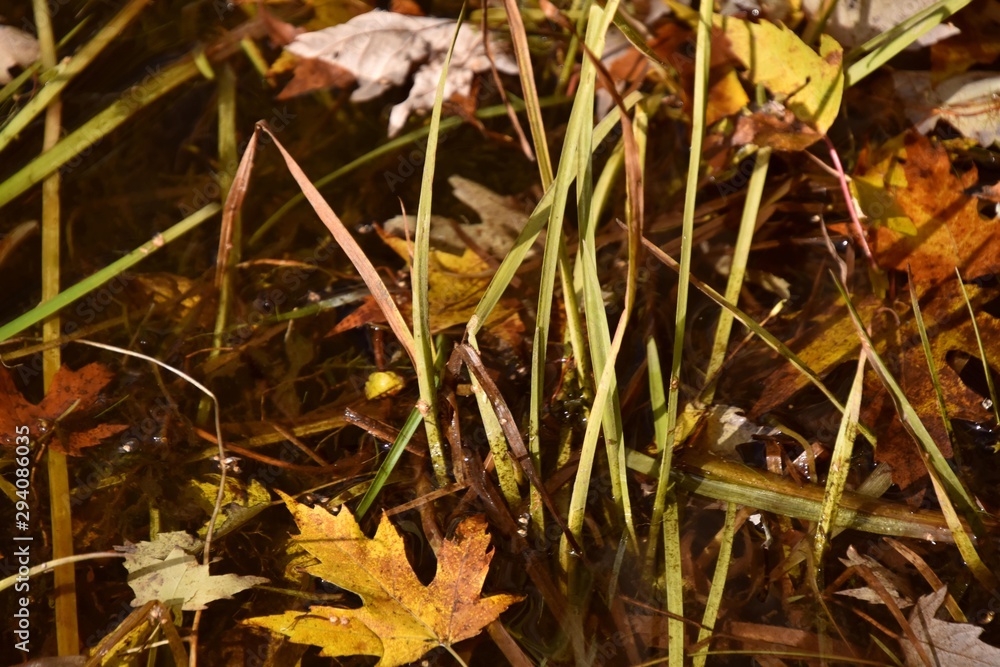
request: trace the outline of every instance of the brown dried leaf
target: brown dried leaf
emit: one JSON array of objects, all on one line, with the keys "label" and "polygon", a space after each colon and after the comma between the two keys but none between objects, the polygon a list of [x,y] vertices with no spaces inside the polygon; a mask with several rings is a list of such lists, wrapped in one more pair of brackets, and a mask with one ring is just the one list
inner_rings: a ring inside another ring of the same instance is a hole
[{"label": "brown dried leaf", "polygon": [[[873,338],[878,352],[889,365],[905,394],[946,458],[951,456],[952,449],[940,412],[916,324],[907,299],[897,300],[892,312],[877,313],[881,303],[872,296],[856,304],[862,321],[873,326]],[[960,352],[978,359],[979,353],[967,308],[953,283],[949,289],[941,288],[921,299],[921,308],[932,350],[932,356],[950,418],[984,423],[990,419],[990,412],[984,407],[982,397],[963,383],[959,375],[949,364],[949,353]],[[913,439],[900,422],[894,403],[873,373],[866,376],[861,421],[875,429],[878,442],[875,452],[876,461],[891,465],[894,482],[903,489],[926,477],[926,466]],[[841,364],[856,359],[858,347],[850,318],[844,309],[832,309],[815,320],[815,325],[789,344],[805,363],[822,377]],[[784,364],[766,379],[761,398],[751,412],[752,418],[782,406],[794,395],[808,384],[808,380],[788,364]],[[990,294],[970,284],[968,290],[987,349],[993,349],[1000,338],[1000,322],[982,309]]]},{"label": "brown dried leaf", "polygon": [[[1000,648],[989,645],[978,638],[984,629],[971,624],[948,622],[935,618],[935,614],[942,604],[948,589],[943,587],[937,591],[920,598],[910,616],[909,621],[917,640],[922,646],[926,655],[931,656],[933,667],[945,667],[953,665],[960,665],[970,667],[986,667],[1000,664]],[[922,667],[926,665],[915,645],[905,637],[900,640],[907,667]]]},{"label": "brown dried leaf", "polygon": [[977,200],[964,192],[978,182],[978,175],[975,166],[957,178],[946,149],[913,130],[876,149],[863,152],[854,175],[872,183],[881,178],[883,187],[866,201],[861,201],[862,212],[872,221],[878,223],[886,211],[898,207],[911,221],[917,233],[908,235],[880,224],[876,229],[871,246],[881,267],[904,271],[909,265],[915,281],[923,290],[955,279],[955,267],[959,268],[964,278],[971,279],[1000,271],[1000,224],[979,216]]}]

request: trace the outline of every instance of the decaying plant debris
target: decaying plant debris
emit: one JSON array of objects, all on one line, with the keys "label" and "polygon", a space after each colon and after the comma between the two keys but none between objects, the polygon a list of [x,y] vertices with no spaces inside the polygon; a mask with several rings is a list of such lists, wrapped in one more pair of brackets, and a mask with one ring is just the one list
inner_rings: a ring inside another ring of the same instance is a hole
[{"label": "decaying plant debris", "polygon": [[923,1],[853,13],[853,3],[728,3],[484,4],[349,1],[36,3],[0,10],[0,269],[10,286],[0,304],[0,451],[2,655],[14,664],[408,665],[1000,664],[997,486],[998,189],[999,2]]}]

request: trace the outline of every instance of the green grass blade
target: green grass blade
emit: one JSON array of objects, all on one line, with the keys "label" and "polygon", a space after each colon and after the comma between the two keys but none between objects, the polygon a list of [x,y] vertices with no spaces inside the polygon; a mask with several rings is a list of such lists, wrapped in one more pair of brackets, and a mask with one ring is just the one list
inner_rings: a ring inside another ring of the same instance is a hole
[{"label": "green grass blade", "polygon": [[75,54],[54,69],[55,76],[46,83],[38,92],[0,131],[0,152],[19,135],[22,130],[47,107],[72,80],[94,61],[99,54],[115,39],[142,10],[151,0],[132,0]]},{"label": "green grass blade", "polygon": [[504,0],[504,5],[516,60],[518,66],[526,110],[543,188],[547,188],[554,177],[541,110],[525,28],[519,7],[515,0]]},{"label": "green grass blade", "polygon": [[157,236],[152,240],[140,246],[128,254],[61,292],[58,296],[37,306],[23,315],[0,327],[0,342],[5,341],[29,327],[41,321],[97,288],[107,281],[128,269],[218,213],[221,208],[219,204],[212,203],[192,214]]},{"label": "green grass blade", "polygon": [[361,500],[355,513],[358,518],[362,517],[368,510],[390,476],[410,440],[416,431],[423,418],[419,409],[414,407],[400,430],[387,455]]},{"label": "green grass blade", "polygon": [[878,35],[848,54],[846,60],[851,63],[845,71],[845,88],[853,85],[878,69],[923,35],[971,2],[971,0],[942,0],[915,14],[895,27]]},{"label": "green grass blade", "polygon": [[921,447],[927,456],[928,467],[933,469],[940,475],[951,498],[959,502],[963,513],[972,524],[978,512],[976,504],[943,455],[910,403],[905,394],[877,352],[848,294],[839,281],[835,279],[837,288],[846,304],[859,337],[870,362],[895,403],[900,420]]},{"label": "green grass blade", "polygon": [[850,470],[854,444],[857,434],[857,427],[862,395],[866,357],[863,352],[859,358],[855,375],[842,417],[835,445],[832,453],[820,518],[814,536],[814,561],[817,568],[821,568],[824,556],[833,532],[835,519]]},{"label": "green grass blade", "polygon": [[[696,202],[704,137],[711,49],[711,33],[714,3],[705,2],[701,4],[697,28],[692,111],[692,130],[682,223],[682,238],[675,317],[674,339],[669,376],[666,415],[668,439],[664,449],[672,449],[675,444],[679,399],[680,377],[687,320],[687,305],[690,281],[690,271]],[[672,632],[669,641],[669,663],[671,667],[682,667],[684,663],[684,632]],[[668,611],[680,609],[679,616],[683,616],[683,600],[675,594],[666,601]],[[666,548],[669,556],[669,540],[665,540],[668,544]],[[675,507],[677,503],[672,503],[667,507]]]},{"label": "green grass blade", "polygon": [[[839,411],[844,412],[844,406],[832,391],[822,382],[821,378],[798,357],[792,350],[762,327],[751,317],[729,302],[720,294],[708,285],[691,275],[691,282],[703,293],[723,308],[729,311],[745,326],[776,352],[787,360],[795,368],[809,379]],[[657,246],[644,238],[643,243],[653,256],[674,270],[679,270],[679,264]],[[864,424],[859,424],[859,430],[871,443],[876,444],[875,435]]]},{"label": "green grass blade", "polygon": [[970,315],[970,319],[980,355],[980,359],[982,364],[987,383],[989,395],[991,400],[995,418],[1000,424],[1000,405],[998,405],[998,398],[989,362],[975,315],[975,312],[971,303],[965,286],[958,268],[956,268],[956,274],[961,293]]},{"label": "green grass blade", "polygon": [[[477,333],[502,296],[504,292],[549,218],[552,204],[556,193],[554,185],[547,189],[533,211],[510,251],[501,263],[487,288],[467,326],[467,331],[473,334]],[[595,145],[600,145],[611,131],[620,121],[619,110],[616,108],[611,110],[593,130]],[[643,96],[637,92],[625,97],[625,105],[628,110]],[[575,172],[571,176],[575,181]]]},{"label": "green grass blade", "polygon": [[977,506],[927,430],[902,390],[878,355],[860,319],[843,286],[835,279],[838,290],[846,302],[857,332],[870,362],[895,403],[900,420],[919,446],[925,458],[928,472],[946,520],[952,532],[955,544],[970,570],[980,583],[993,592],[1000,584],[996,576],[983,562],[959,517],[959,513],[966,519],[973,532],[982,540],[986,540],[986,530]]},{"label": "green grass blade", "polygon": [[[754,166],[749,183],[737,238],[733,253],[725,295],[726,301],[738,305],[743,283],[769,165],[771,151],[771,147],[760,147],[757,152]],[[726,356],[733,323],[733,314],[724,309],[720,314],[716,329],[710,358],[706,371],[707,383],[699,398],[708,405],[713,402],[718,375]]]},{"label": "green grass blade", "polygon": [[[788,478],[782,478],[738,463],[726,461],[713,456],[689,453],[685,456],[683,469],[674,464],[670,472],[670,480],[678,489],[716,500],[731,502],[790,517],[811,521],[819,521],[825,490],[817,485],[802,485]],[[845,492],[833,524],[838,529],[846,528],[882,535],[893,535],[949,543],[955,540],[952,530],[942,513],[926,510],[914,511],[905,504],[873,502],[872,497],[856,493]],[[651,478],[657,478],[659,465],[656,459],[632,449],[627,455],[629,468]]]},{"label": "green grass blade", "polygon": [[0,207],[4,206],[68,162],[74,157],[109,134],[142,109],[191,79],[200,74],[193,57],[189,56],[137,85],[77,129],[66,136],[49,150],[38,156],[21,169],[0,184]]},{"label": "green grass blade", "polygon": [[429,277],[430,229],[432,210],[432,194],[445,85],[453,51],[463,22],[464,8],[458,19],[449,49],[443,64],[436,91],[429,132],[416,219],[416,226],[411,284],[412,288],[412,305],[413,337],[416,350],[415,365],[420,396],[419,408],[423,414],[429,452],[437,483],[442,487],[448,484],[448,472],[438,422],[438,406],[434,358],[435,352],[430,328],[429,309]]},{"label": "green grass blade", "polygon": [[[575,170],[577,177],[577,187],[580,193],[581,219],[587,218],[585,202],[590,191],[590,149],[592,138],[592,112],[597,70],[590,57],[584,59],[576,101],[570,121],[555,183],[556,197],[549,223],[548,239],[555,240],[561,236],[561,226],[568,193]],[[613,356],[609,356],[597,385],[573,486],[567,520],[570,531],[577,542],[581,542],[585,503],[590,482],[600,423],[595,417],[604,414],[610,388],[614,380]],[[536,325],[536,346],[533,350],[532,403],[530,433],[537,446],[541,413],[548,321],[552,295],[552,281],[546,278],[543,258],[543,271],[537,315],[540,321],[545,316],[544,333],[540,334],[540,327]],[[617,3],[613,0],[604,10],[591,5],[585,44],[595,58],[600,58]],[[570,572],[574,561],[569,542],[564,535],[560,547],[560,564],[565,572]]]},{"label": "green grass blade", "polygon": [[668,611],[678,617],[668,619],[668,635],[683,637],[684,625],[679,619],[683,616],[683,576],[680,537],[679,507],[670,477],[672,465],[672,447],[668,446],[668,428],[666,414],[666,395],[664,391],[664,379],[657,346],[651,336],[647,341],[647,372],[649,377],[650,401],[654,424],[654,442],[660,457],[657,484],[646,547],[645,576],[650,581],[655,579],[656,554],[658,550],[659,536],[662,527],[664,542],[665,585],[667,593]]},{"label": "green grass blade", "polygon": [[702,150],[705,131],[705,119],[711,46],[710,40],[713,3],[702,3],[697,30],[693,107],[692,112],[692,135],[682,220],[682,241],[679,267],[674,339],[668,388],[667,422],[669,435],[667,447],[674,447],[672,440],[676,426],[679,403],[680,373],[683,355],[686,326],[694,220]]},{"label": "green grass blade", "polygon": [[[954,443],[954,435],[951,421],[948,415],[947,408],[937,369],[935,364],[932,350],[920,307],[916,290],[910,288],[911,305],[917,329],[921,339],[922,346],[928,366],[931,382],[934,389],[940,414],[950,441]],[[908,276],[908,284],[913,285],[912,276]]]},{"label": "green grass blade", "polygon": [[[730,565],[735,527],[736,511],[737,507],[735,503],[727,503],[726,514],[716,565],[709,594],[705,606],[702,623],[697,640],[699,644],[712,635],[718,615]],[[693,667],[704,667],[708,656],[707,650],[691,656]]]}]

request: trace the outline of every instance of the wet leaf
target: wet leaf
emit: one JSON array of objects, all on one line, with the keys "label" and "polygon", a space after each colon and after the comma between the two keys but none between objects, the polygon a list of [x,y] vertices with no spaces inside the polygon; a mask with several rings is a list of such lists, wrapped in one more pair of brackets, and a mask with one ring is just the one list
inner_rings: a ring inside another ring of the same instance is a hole
[{"label": "wet leaf", "polygon": [[821,38],[819,54],[815,52],[787,27],[763,21],[757,23],[728,17],[717,17],[715,26],[723,31],[725,47],[733,58],[747,70],[752,84],[761,84],[800,121],[808,125],[821,135],[827,131],[839,113],[844,85],[842,67],[843,51],[834,39],[824,34]]},{"label": "wet leaf", "polygon": [[[412,111],[428,111],[433,105],[436,87],[455,29],[455,23],[450,20],[377,11],[371,11],[355,17],[345,23],[320,30],[299,35],[285,49],[303,59],[314,59],[350,73],[359,85],[351,95],[352,102],[368,101],[395,87],[403,86],[412,74],[413,83],[407,100],[393,107],[389,121],[389,137],[399,133]],[[474,74],[489,71],[490,65],[479,32],[464,23],[460,30],[449,68],[444,94],[446,100],[455,95],[470,96]],[[517,66],[496,44],[492,50],[497,70],[509,74],[517,74]]]},{"label": "wet leaf", "polygon": [[[942,667],[950,665],[960,665],[972,667],[980,666],[985,667],[1000,664],[1000,649],[985,643],[979,637],[984,629],[971,624],[947,622],[935,618],[935,614],[942,604],[948,589],[944,586],[937,591],[920,598],[910,616],[909,621],[917,640],[922,646],[926,655],[931,656],[932,664],[936,667]],[[904,636],[900,641],[904,654],[907,667],[922,667],[926,664],[912,642]]]},{"label": "wet leaf", "polygon": [[261,577],[234,575],[210,575],[209,566],[200,564],[190,553],[198,544],[193,537],[183,531],[159,534],[154,541],[115,548],[125,554],[125,566],[129,573],[128,582],[136,596],[132,603],[135,608],[151,601],[160,601],[169,606],[178,606],[185,611],[204,609],[209,603],[219,599],[230,598],[237,593],[269,580]]},{"label": "wet leaf", "polygon": [[[506,255],[527,219],[523,209],[515,204],[512,198],[500,195],[482,185],[456,175],[449,178],[455,196],[479,215],[481,222],[477,224],[459,223],[440,216],[433,216],[431,224],[431,241],[433,248],[429,254],[428,296],[431,333],[437,333],[455,326],[464,326],[474,313],[495,269],[494,265],[471,248],[470,244],[489,257],[499,259]],[[516,300],[502,300],[492,312],[484,327],[511,345],[518,345],[524,326],[517,312],[519,306]],[[358,308],[339,322],[329,335],[335,335],[366,324],[380,323],[385,321],[373,298],[369,296]],[[387,221],[380,233],[384,242],[405,261],[410,262],[410,247],[404,239],[407,222],[402,215]],[[397,304],[406,319],[410,319],[411,310],[407,296],[398,299]]]},{"label": "wet leaf", "polygon": [[437,574],[431,584],[425,587],[416,576],[407,560],[404,541],[384,514],[373,540],[364,535],[350,511],[343,507],[335,516],[320,508],[310,508],[284,496],[301,532],[294,540],[320,562],[308,568],[309,573],[358,594],[364,603],[358,610],[314,605],[309,612],[290,611],[283,614],[249,619],[246,623],[284,634],[294,642],[320,646],[322,656],[378,655],[380,667],[395,667],[418,660],[428,651],[440,645],[451,645],[474,636],[522,597],[507,594],[481,597],[481,590],[492,556],[484,517],[467,517],[458,526],[453,538],[444,541],[438,554]]},{"label": "wet leaf", "polygon": [[[871,324],[877,351],[890,365],[896,378],[914,409],[947,458],[952,455],[952,447],[940,411],[914,317],[907,299],[897,300],[892,311],[880,308],[881,302],[872,297],[858,302],[857,307],[864,323]],[[983,404],[983,397],[966,385],[949,362],[949,356],[959,352],[978,359],[979,353],[968,311],[955,285],[951,284],[921,298],[921,309],[931,346],[933,361],[950,418],[982,423],[990,421],[991,413]],[[878,379],[870,373],[866,378],[861,421],[877,430],[878,445],[875,450],[876,461],[891,465],[893,482],[903,489],[926,477],[926,467],[912,439],[899,419],[893,402]],[[815,319],[812,327],[789,345],[821,378],[841,364],[857,359],[857,346],[844,343],[855,340],[848,315],[841,310],[833,310]],[[809,382],[789,365],[785,364],[767,378],[761,399],[752,410],[753,417],[781,407]],[[989,291],[966,285],[988,350],[1000,339],[1000,321],[983,310],[991,295]]]},{"label": "wet leaf", "polygon": [[[247,484],[234,475],[228,475],[226,481],[220,511],[217,517],[214,535],[219,538],[237,528],[251,519],[265,509],[271,506],[271,498],[269,492],[257,479],[253,479]],[[207,475],[205,480],[191,480],[183,490],[179,500],[184,505],[196,505],[208,516],[212,514],[217,499],[220,475]],[[207,528],[207,523],[199,531],[199,536],[204,538]]]},{"label": "wet leaf", "polygon": [[[863,152],[853,177],[863,179],[871,189],[861,204],[863,214],[876,226],[872,248],[879,266],[904,272],[908,265],[915,281],[922,290],[954,280],[956,266],[965,278],[972,279],[1000,271],[1000,224],[979,216],[977,200],[964,193],[979,181],[975,166],[958,177],[945,148],[913,130],[880,147]],[[900,213],[912,222],[912,230],[899,230],[898,225],[890,225],[886,217],[899,217]]]},{"label": "wet leaf", "polygon": [[53,378],[49,392],[38,405],[31,404],[18,391],[7,369],[0,369],[0,430],[11,443],[17,426],[27,425],[35,435],[49,431],[55,425],[58,430],[50,445],[53,449],[71,456],[82,456],[82,450],[99,444],[106,439],[128,428],[126,424],[94,424],[96,418],[93,413],[97,408],[101,392],[114,379],[114,372],[99,363],[93,363],[74,371],[66,366],[61,367]]},{"label": "wet leaf", "polygon": [[[432,216],[430,243],[434,249],[460,255],[472,244],[493,258],[500,260],[507,254],[527,220],[528,216],[524,209],[511,197],[503,196],[480,184],[458,175],[452,175],[448,180],[457,199],[474,210],[480,218],[480,224],[462,223],[440,216]],[[387,220],[383,225],[384,232],[403,239],[408,225],[411,241],[414,233],[412,217],[408,222],[402,215]]]},{"label": "wet leaf", "polygon": [[[869,569],[901,609],[914,605],[908,596],[900,591],[907,591],[909,587],[905,579],[889,570],[875,559],[870,556],[859,554],[853,545],[848,547],[847,557],[838,559],[847,567],[864,567]],[[885,604],[885,600],[874,590],[868,586],[859,588],[835,591],[837,595],[855,598],[873,604]]]}]

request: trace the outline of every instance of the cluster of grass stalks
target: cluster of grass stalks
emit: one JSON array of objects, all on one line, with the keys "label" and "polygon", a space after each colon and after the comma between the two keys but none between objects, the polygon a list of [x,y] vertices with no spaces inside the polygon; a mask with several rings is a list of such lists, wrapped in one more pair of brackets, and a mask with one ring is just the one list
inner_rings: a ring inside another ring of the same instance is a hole
[{"label": "cluster of grass stalks", "polygon": [[[567,55],[581,54],[572,97],[539,95],[525,26],[515,2],[504,2],[524,98],[478,110],[480,121],[503,116],[511,109],[526,116],[542,194],[512,249],[501,262],[464,332],[436,338],[430,326],[428,287],[431,219],[441,136],[460,127],[460,119],[442,117],[445,69],[428,126],[382,144],[314,182],[267,124],[257,124],[243,156],[237,155],[238,135],[250,132],[236,121],[237,87],[232,61],[245,55],[257,63],[261,22],[251,19],[205,47],[197,47],[70,131],[62,129],[60,97],[141,14],[149,0],[131,0],[68,59],[61,61],[44,0],[35,0],[43,59],[0,92],[3,104],[35,78],[39,88],[0,128],[0,152],[6,149],[44,113],[44,136],[40,152],[0,183],[0,206],[9,206],[42,188],[42,303],[0,327],[7,361],[44,348],[44,376],[50,379],[61,365],[60,347],[101,331],[64,333],[59,313],[117,276],[170,249],[194,230],[222,217],[213,280],[215,311],[210,360],[222,353],[239,309],[240,263],[304,201],[309,203],[374,297],[417,378],[418,395],[386,454],[339,498],[355,500],[358,518],[376,509],[391,510],[382,496],[422,428],[434,486],[451,494],[468,487],[499,502],[487,515],[514,553],[528,545],[500,527],[514,524],[530,536],[558,535],[558,545],[545,554],[544,574],[531,581],[563,630],[542,648],[503,644],[508,660],[529,665],[543,653],[552,662],[605,665],[600,642],[631,627],[617,592],[623,587],[656,603],[642,608],[662,620],[667,644],[644,664],[703,665],[711,658],[738,526],[737,508],[748,507],[810,522],[810,552],[785,550],[785,569],[807,561],[814,570],[804,577],[822,588],[822,567],[834,536],[850,528],[880,535],[952,538],[973,576],[991,591],[998,585],[974,540],[990,533],[970,493],[946,461],[872,343],[852,307],[863,351],[845,400],[738,305],[772,157],[770,148],[756,149],[725,292],[720,293],[692,275],[692,247],[701,186],[713,8],[708,2],[690,17],[697,40],[679,254],[675,260],[645,238],[645,185],[656,176],[649,168],[650,127],[660,99],[651,94],[616,95],[608,115],[594,124],[595,92],[601,80],[611,92],[616,88],[600,59],[609,29],[623,9],[619,1],[574,4],[575,24],[566,23]],[[60,168],[184,85],[209,73],[215,87],[219,164],[240,164],[234,173],[223,172],[219,197],[159,233],[156,237],[69,287],[62,288]],[[676,468],[673,453],[690,436],[683,405],[712,405],[736,321],[795,367],[842,413],[825,489],[754,474],[749,468],[694,453]],[[375,263],[320,192],[418,140],[426,142],[410,270],[412,321],[405,319]],[[925,454],[942,512],[917,511],[844,491],[858,433],[874,444],[875,436],[859,419],[864,370],[873,366]],[[634,327],[641,258],[649,255],[677,273],[672,345],[666,366],[655,336],[643,336],[653,444],[628,442],[618,358]],[[528,370],[527,408],[522,415],[487,370],[490,360],[480,347],[484,324],[513,283],[543,230],[546,237],[538,271]],[[501,494],[483,490],[494,478],[471,481],[460,450],[442,427],[442,395],[458,378],[471,384],[477,412],[457,416],[485,429]],[[553,342],[566,345],[583,405],[580,434],[568,429],[560,462],[574,461],[563,488],[549,488],[559,442],[548,439]],[[690,497],[720,501],[724,522],[710,541],[716,557],[708,593],[695,602],[685,581],[683,519]],[[854,86],[923,34],[968,3],[944,0],[848,55],[844,70],[847,84]],[[268,186],[253,179],[253,164],[264,138],[277,149],[301,193],[280,204],[268,218],[242,208],[249,191]],[[67,563],[74,551],[69,462],[51,450],[46,453],[53,563]],[[691,330],[691,286],[720,308],[702,385],[682,396]],[[624,291],[614,328],[607,319],[598,232],[615,226],[606,213],[615,204],[622,212]],[[55,566],[55,621],[60,655],[74,655],[80,650],[73,564]],[[197,381],[197,365],[184,376],[211,397],[193,423],[204,423],[213,404],[221,479],[202,557],[210,563],[215,517],[223,501],[229,453],[222,424],[227,407]],[[605,472],[610,502],[595,504],[593,484]],[[614,130],[621,135],[606,160],[593,154]],[[564,121],[557,158],[550,154],[552,123]],[[639,654],[631,637],[614,664],[624,664]],[[200,611],[190,626],[191,652],[197,654]],[[280,320],[300,322],[319,311],[306,307]],[[547,113],[547,108],[571,104],[568,118]],[[624,563],[634,564],[640,576],[622,577]],[[597,563],[607,550],[615,554],[613,565]],[[648,495],[638,489],[640,478],[653,485]],[[566,65],[556,88],[568,80],[571,67]],[[30,337],[41,326],[41,345]],[[606,624],[592,641],[594,624]],[[852,298],[838,281],[845,303]],[[577,234],[566,233],[575,218]]]}]

